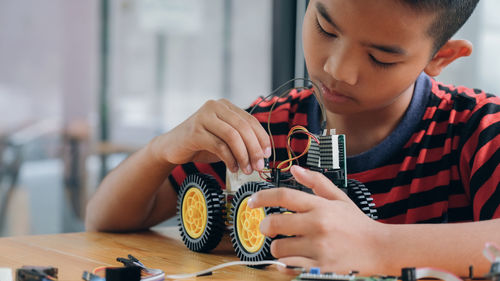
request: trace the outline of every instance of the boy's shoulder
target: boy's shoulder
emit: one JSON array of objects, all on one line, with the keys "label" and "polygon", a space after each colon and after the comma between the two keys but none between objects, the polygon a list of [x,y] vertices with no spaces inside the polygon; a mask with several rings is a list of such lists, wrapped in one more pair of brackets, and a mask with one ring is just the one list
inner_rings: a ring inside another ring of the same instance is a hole
[{"label": "boy's shoulder", "polygon": [[462,145],[466,143],[472,145],[466,149],[471,151],[477,149],[475,145],[480,138],[484,141],[495,139],[500,133],[500,101],[500,97],[479,89],[460,86],[449,85],[436,81],[432,79],[431,95],[422,120],[423,124],[427,124],[428,134],[433,135],[443,136],[443,131],[448,132],[444,135],[453,135],[460,137]]},{"label": "boy's shoulder", "polygon": [[435,105],[444,108],[448,107],[458,111],[465,111],[476,110],[484,106],[496,108],[500,108],[500,98],[496,95],[477,88],[471,88],[463,86],[457,86],[443,83],[431,78],[431,92]]}]

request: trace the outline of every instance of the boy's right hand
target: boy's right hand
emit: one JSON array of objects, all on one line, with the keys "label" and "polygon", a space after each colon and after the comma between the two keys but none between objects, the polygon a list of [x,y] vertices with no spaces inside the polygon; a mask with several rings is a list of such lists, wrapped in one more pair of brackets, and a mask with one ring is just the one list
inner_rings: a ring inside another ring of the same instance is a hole
[{"label": "boy's right hand", "polygon": [[174,164],[181,164],[189,162],[214,162],[222,160],[231,171],[236,172],[240,167],[244,173],[249,174],[254,170],[262,170],[264,166],[263,158],[271,156],[271,148],[269,136],[255,117],[224,99],[216,101],[210,99],[195,113],[182,123],[167,133],[155,139],[152,143],[152,152],[162,160]]}]

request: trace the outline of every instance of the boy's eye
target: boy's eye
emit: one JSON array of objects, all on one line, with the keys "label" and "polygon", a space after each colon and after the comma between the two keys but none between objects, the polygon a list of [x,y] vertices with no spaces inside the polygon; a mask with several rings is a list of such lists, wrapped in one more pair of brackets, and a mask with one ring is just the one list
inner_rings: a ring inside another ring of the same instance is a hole
[{"label": "boy's eye", "polygon": [[317,20],[316,18],[316,24],[315,24],[317,29],[319,33],[327,37],[329,37],[336,38],[337,36],[336,34],[330,33],[325,30],[324,29],[319,22],[318,18]]},{"label": "boy's eye", "polygon": [[390,67],[395,65],[397,63],[390,63],[382,62],[378,60],[372,55],[370,54],[369,56],[371,61],[375,64],[374,65],[379,67],[386,68]]}]

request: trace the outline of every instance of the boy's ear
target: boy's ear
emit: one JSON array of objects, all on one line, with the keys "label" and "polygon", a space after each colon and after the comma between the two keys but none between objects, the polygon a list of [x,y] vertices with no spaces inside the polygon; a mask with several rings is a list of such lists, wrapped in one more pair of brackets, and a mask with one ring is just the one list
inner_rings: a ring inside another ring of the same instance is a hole
[{"label": "boy's ear", "polygon": [[434,77],[439,75],[445,67],[457,59],[461,57],[469,56],[472,52],[473,46],[469,41],[465,40],[448,40],[439,50],[434,56],[424,69],[424,72],[430,76]]}]

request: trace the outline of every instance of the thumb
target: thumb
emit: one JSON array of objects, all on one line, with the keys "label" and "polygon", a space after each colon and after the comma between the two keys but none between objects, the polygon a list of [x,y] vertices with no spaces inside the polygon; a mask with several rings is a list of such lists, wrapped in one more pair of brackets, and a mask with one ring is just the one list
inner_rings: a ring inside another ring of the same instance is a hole
[{"label": "thumb", "polygon": [[316,195],[324,198],[330,200],[334,200],[351,201],[346,194],[332,183],[329,179],[322,174],[314,171],[308,170],[296,165],[291,167],[291,173],[299,183],[307,187],[311,188]]}]

